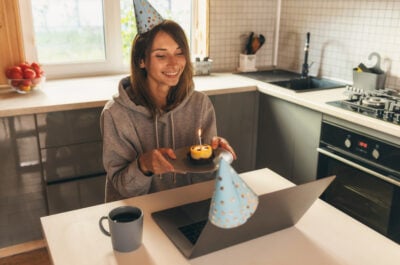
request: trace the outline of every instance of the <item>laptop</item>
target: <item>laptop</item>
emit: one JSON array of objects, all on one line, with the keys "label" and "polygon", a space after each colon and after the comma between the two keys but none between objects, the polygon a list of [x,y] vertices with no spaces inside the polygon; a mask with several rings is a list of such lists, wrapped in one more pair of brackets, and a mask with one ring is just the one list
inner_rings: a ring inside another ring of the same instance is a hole
[{"label": "laptop", "polygon": [[294,226],[311,206],[320,196],[333,180],[335,175],[288,188],[265,194],[259,195],[259,203],[255,212],[246,223],[235,228],[227,229],[219,228],[208,221],[208,215],[211,199],[203,200],[171,208],[152,213],[152,217],[162,230],[181,252],[186,257],[190,259],[237,244],[287,228]]}]

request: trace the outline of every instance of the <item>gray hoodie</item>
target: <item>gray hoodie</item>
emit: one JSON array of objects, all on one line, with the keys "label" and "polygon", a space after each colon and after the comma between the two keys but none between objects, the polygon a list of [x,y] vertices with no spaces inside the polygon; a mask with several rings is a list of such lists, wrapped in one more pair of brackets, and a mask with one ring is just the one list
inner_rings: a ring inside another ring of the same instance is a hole
[{"label": "gray hoodie", "polygon": [[107,173],[106,186],[106,202],[112,201],[177,187],[213,178],[214,174],[179,174],[169,173],[161,175],[145,176],[139,169],[137,159],[139,155],[156,148],[169,148],[176,149],[198,143],[198,128],[202,129],[202,142],[211,143],[212,137],[217,135],[215,111],[211,102],[207,95],[198,91],[192,91],[182,103],[172,110],[157,116],[156,119],[152,118],[149,110],[145,107],[134,103],[129,97],[127,91],[130,87],[130,80],[127,76],[119,84],[118,93],[105,105],[101,117],[101,127],[103,138],[103,163]]}]

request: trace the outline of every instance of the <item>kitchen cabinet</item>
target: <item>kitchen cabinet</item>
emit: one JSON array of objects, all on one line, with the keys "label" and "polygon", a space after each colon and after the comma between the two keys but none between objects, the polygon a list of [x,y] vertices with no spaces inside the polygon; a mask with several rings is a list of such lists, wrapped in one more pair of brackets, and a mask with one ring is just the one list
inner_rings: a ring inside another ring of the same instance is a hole
[{"label": "kitchen cabinet", "polygon": [[81,208],[104,202],[105,171],[102,164],[102,140],[99,123],[102,107],[98,108],[93,108],[37,114],[37,119],[40,151],[48,205],[50,214]]},{"label": "kitchen cabinet", "polygon": [[102,107],[95,108],[6,117],[0,118],[0,211],[2,215],[0,219],[0,248],[42,238],[40,223],[40,217],[52,214],[104,203],[105,172],[102,163],[102,140],[99,123]]},{"label": "kitchen cabinet", "polygon": [[322,118],[322,114],[299,105],[271,96],[264,94],[260,94],[258,130],[257,155],[256,168],[262,168],[267,167],[295,183],[300,184],[311,180],[316,179],[316,175],[318,156],[316,149],[319,143],[320,130]]},{"label": "kitchen cabinet", "polygon": [[102,174],[92,177],[88,177],[65,182],[56,184],[51,184],[46,186],[46,193],[48,198],[48,207],[50,213],[58,213],[78,209],[103,203],[104,201],[105,186],[106,174]]},{"label": "kitchen cabinet", "polygon": [[0,118],[0,211],[1,215],[0,220],[0,248],[42,238],[40,223],[40,217],[45,216],[47,212],[46,199],[43,185],[39,150],[35,120],[35,115],[20,115],[22,116],[6,117]]},{"label": "kitchen cabinet", "polygon": [[259,91],[252,91],[250,92],[243,92],[215,95],[211,95],[210,98],[214,106],[216,114],[218,135],[228,140],[230,144],[234,149],[237,155],[238,159],[232,163],[232,165],[238,173],[255,169],[257,134],[258,110],[258,103]]}]

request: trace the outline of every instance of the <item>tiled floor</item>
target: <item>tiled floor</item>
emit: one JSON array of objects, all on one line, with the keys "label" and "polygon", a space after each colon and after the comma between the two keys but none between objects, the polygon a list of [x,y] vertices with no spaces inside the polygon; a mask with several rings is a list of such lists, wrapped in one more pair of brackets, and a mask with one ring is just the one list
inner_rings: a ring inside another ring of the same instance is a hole
[{"label": "tiled floor", "polygon": [[[35,132],[30,130],[32,124],[32,120],[24,117],[13,119],[0,119],[0,248],[43,238],[40,223],[40,217],[47,214],[47,208],[41,174],[41,169],[38,163],[37,143],[34,137],[28,135]],[[17,133],[21,135],[21,138],[16,138]]]}]

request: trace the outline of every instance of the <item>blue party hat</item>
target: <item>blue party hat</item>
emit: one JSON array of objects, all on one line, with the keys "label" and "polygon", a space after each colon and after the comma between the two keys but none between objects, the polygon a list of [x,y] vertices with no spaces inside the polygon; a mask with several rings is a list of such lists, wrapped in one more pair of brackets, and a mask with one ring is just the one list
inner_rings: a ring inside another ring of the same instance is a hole
[{"label": "blue party hat", "polygon": [[133,2],[135,13],[137,28],[139,34],[141,34],[147,32],[153,28],[155,26],[159,24],[164,20],[162,17],[150,3],[146,0],[133,0]]},{"label": "blue party hat", "polygon": [[210,222],[219,227],[224,228],[233,228],[244,224],[254,213],[258,205],[258,197],[247,185],[225,159],[220,159],[215,185],[215,189],[213,195],[209,212],[209,218]]}]

